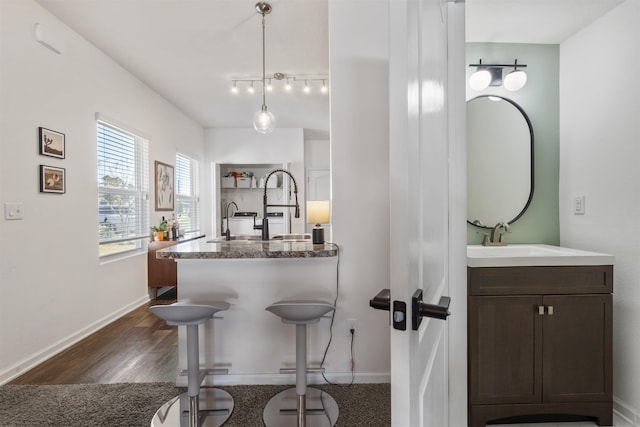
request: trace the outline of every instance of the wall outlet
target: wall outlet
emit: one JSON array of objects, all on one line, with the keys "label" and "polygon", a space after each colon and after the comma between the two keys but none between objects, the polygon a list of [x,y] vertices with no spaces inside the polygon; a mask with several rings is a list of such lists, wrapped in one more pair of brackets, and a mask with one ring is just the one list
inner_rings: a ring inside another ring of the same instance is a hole
[{"label": "wall outlet", "polygon": [[23,220],[23,202],[6,202],[4,205],[5,216],[4,216],[6,220]]},{"label": "wall outlet", "polygon": [[354,334],[357,329],[357,319],[351,318],[352,319],[347,319],[347,332],[351,333],[351,331],[353,328]]}]

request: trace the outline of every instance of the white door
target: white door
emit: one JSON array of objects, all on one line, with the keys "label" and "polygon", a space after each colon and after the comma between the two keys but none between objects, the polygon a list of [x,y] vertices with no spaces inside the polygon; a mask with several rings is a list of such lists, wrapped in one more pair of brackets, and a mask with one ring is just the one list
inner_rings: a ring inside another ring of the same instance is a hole
[{"label": "white door", "polygon": [[[443,296],[449,296],[451,244],[458,245],[460,239],[451,237],[463,230],[466,238],[466,225],[463,218],[460,225],[450,227],[451,209],[460,210],[451,200],[452,186],[459,181],[452,173],[461,165],[449,166],[453,143],[449,129],[457,116],[449,112],[451,102],[459,102],[449,91],[449,56],[452,51],[464,49],[464,40],[448,35],[450,5],[448,0],[392,0],[390,4],[390,146],[391,264],[390,305],[392,317],[391,338],[392,427],[441,427],[449,425],[448,320],[424,317],[418,327],[412,317],[412,299],[418,290],[423,292],[422,301],[435,306],[447,305]],[[406,329],[402,331],[402,306],[406,303]],[[456,302],[452,301],[451,310],[455,312]]]}]

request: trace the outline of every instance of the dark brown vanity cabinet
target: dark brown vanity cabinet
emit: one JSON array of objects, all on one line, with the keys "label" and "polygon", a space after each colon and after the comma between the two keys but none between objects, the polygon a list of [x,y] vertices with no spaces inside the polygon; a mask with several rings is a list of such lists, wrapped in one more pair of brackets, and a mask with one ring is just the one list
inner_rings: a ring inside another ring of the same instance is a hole
[{"label": "dark brown vanity cabinet", "polygon": [[551,416],[570,415],[594,417],[599,425],[612,425],[612,306],[613,266],[563,266],[559,267],[494,267],[468,268],[468,335],[469,427],[485,426],[488,421],[513,417],[545,415]]}]

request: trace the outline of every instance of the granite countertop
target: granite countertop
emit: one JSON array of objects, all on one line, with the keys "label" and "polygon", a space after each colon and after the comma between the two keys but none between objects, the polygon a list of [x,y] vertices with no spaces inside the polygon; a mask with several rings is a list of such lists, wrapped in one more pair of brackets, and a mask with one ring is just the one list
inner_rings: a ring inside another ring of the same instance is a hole
[{"label": "granite countertop", "polygon": [[166,259],[250,259],[267,258],[271,259],[284,258],[322,258],[338,256],[338,246],[330,243],[320,244],[313,244],[310,240],[306,241],[297,240],[293,241],[281,240],[271,240],[267,241],[255,240],[209,241],[205,239],[199,239],[186,242],[157,251],[155,257]]}]

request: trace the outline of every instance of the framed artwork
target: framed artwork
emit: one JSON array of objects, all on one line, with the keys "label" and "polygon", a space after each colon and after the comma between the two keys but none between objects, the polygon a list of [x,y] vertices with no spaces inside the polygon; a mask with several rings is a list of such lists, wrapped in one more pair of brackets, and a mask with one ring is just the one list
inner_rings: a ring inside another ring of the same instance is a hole
[{"label": "framed artwork", "polygon": [[39,153],[42,155],[64,159],[65,157],[65,134],[42,127],[39,127]]},{"label": "framed artwork", "polygon": [[43,165],[40,165],[40,193],[54,193],[63,194],[66,190],[66,176],[64,168],[55,167]]},{"label": "framed artwork", "polygon": [[174,166],[169,165],[155,160],[155,211],[174,211]]}]

